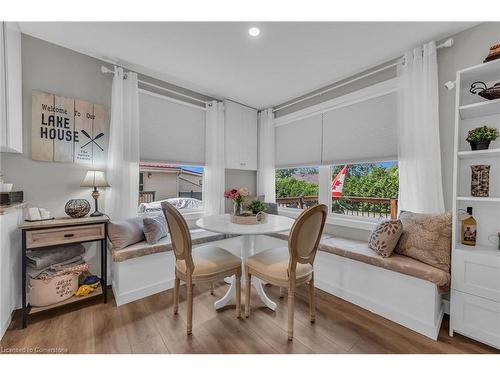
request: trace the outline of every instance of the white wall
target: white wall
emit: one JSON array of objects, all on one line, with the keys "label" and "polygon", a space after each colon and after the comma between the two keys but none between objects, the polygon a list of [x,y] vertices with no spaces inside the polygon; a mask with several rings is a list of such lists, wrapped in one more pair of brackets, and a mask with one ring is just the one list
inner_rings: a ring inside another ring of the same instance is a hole
[{"label": "white wall", "polygon": [[[225,189],[232,188],[238,188],[245,187],[249,189],[252,196],[256,195],[256,171],[237,170],[231,169],[226,169],[225,178]],[[230,200],[226,200],[225,205],[226,213],[231,212],[232,208],[232,203]]]}]

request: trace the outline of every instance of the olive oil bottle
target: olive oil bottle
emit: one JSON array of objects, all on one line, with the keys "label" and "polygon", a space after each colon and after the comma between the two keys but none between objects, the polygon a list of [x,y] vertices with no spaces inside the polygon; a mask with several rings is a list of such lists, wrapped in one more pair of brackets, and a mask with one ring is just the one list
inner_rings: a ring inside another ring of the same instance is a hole
[{"label": "olive oil bottle", "polygon": [[472,215],[472,207],[467,207],[467,215],[461,222],[461,243],[465,245],[471,246],[475,246],[476,244],[477,229],[476,228],[477,224],[476,221]]}]

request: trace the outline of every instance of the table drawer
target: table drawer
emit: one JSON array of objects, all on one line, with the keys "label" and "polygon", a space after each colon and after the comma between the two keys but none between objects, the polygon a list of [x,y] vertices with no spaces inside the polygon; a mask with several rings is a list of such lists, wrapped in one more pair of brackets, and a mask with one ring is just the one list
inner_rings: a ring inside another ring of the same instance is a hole
[{"label": "table drawer", "polygon": [[92,225],[88,225],[69,227],[34,230],[26,232],[26,249],[55,245],[59,245],[67,243],[89,241],[103,239],[105,236],[105,231],[104,224],[96,224]]},{"label": "table drawer", "polygon": [[468,250],[457,249],[453,254],[452,261],[452,289],[490,299],[500,302],[500,252],[490,254],[479,251],[475,253],[474,249]]},{"label": "table drawer", "polygon": [[500,349],[500,303],[491,300],[452,290],[451,295],[451,309],[450,314],[453,331],[455,331],[482,342]]}]

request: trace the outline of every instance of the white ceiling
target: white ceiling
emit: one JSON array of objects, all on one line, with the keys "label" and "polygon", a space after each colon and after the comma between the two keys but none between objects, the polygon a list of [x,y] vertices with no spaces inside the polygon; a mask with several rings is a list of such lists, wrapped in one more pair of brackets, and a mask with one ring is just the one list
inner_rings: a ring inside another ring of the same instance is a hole
[{"label": "white ceiling", "polygon": [[[81,22],[63,23],[21,22],[20,26],[23,33],[96,57],[110,59],[140,72],[216,98],[228,98],[258,108],[263,108],[279,104],[399,56],[407,49],[419,43],[441,39],[475,25],[469,22],[418,22],[414,23],[392,22],[269,22],[198,22],[194,23],[178,22]],[[255,24],[262,30],[259,38],[251,38],[246,31]]]}]

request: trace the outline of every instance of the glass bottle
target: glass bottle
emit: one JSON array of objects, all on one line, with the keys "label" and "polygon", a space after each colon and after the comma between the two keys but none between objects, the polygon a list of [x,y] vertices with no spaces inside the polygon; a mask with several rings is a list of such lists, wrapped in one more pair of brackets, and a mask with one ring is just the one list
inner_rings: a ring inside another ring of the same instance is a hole
[{"label": "glass bottle", "polygon": [[467,215],[461,222],[461,243],[465,245],[471,246],[475,246],[476,244],[477,229],[477,225],[476,221],[472,215],[472,207],[467,207]]}]

